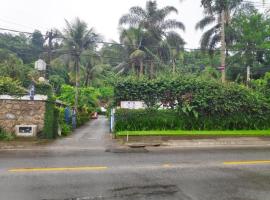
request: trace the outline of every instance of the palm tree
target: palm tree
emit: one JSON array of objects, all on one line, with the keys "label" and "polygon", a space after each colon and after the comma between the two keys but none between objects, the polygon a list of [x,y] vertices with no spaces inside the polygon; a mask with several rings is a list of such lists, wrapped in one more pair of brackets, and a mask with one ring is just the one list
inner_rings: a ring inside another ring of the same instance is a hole
[{"label": "palm tree", "polygon": [[[221,41],[222,13],[223,9],[224,10],[225,16],[224,21],[225,19],[225,30],[229,24],[231,20],[235,15],[235,13],[240,11],[241,10],[252,10],[255,8],[249,3],[242,3],[242,0],[240,0],[230,1],[230,4],[224,4],[224,2],[229,2],[225,0],[202,0],[201,3],[204,8],[204,18],[202,19],[197,23],[195,28],[198,30],[198,29],[203,30],[212,25],[208,30],[204,32],[201,38],[200,44],[202,49],[207,49],[212,53],[213,51]],[[225,37],[225,41],[226,45],[229,45],[232,40],[233,40],[232,35],[226,35]]]},{"label": "palm tree", "polygon": [[137,70],[135,68],[136,64],[138,65],[139,63],[139,68],[138,73],[137,71],[138,76],[142,76],[144,71],[143,61],[145,57],[145,52],[139,49],[136,49],[130,56],[131,61],[133,66],[134,71],[136,72]]},{"label": "palm tree", "polygon": [[101,67],[102,60],[100,55],[96,52],[88,50],[87,50],[82,53],[82,55],[81,62],[83,67],[83,71],[85,72],[84,80],[84,84],[86,87],[90,85],[94,78],[96,78],[93,76],[100,73],[104,70]]},{"label": "palm tree", "polygon": [[[124,61],[124,63],[120,63],[120,65],[119,66],[131,68],[135,72],[137,72],[138,76],[142,76],[144,72],[143,61],[145,57],[145,53],[143,50],[143,46],[145,41],[146,35],[145,31],[144,31],[140,28],[134,28],[132,27],[128,29],[122,29],[121,33],[120,34],[120,40],[129,55],[128,60]],[[137,67],[139,64],[139,70],[136,69],[136,65]]]},{"label": "palm tree", "polygon": [[245,9],[254,7],[248,3],[243,3],[243,0],[235,0],[231,1],[225,0],[200,0],[204,10],[205,17],[197,23],[195,28],[203,30],[209,25],[214,25],[204,33],[201,38],[201,49],[208,49],[211,54],[216,47],[219,42],[221,45],[221,57],[220,55],[221,62],[222,78],[222,82],[225,82],[226,77],[225,76],[225,71],[226,47],[230,43],[231,43],[233,39],[230,34],[225,34],[226,28],[229,24],[236,11],[240,9]]},{"label": "palm tree", "polygon": [[74,59],[75,70],[76,78],[76,84],[75,105],[76,110],[78,107],[78,90],[80,78],[79,76],[80,72],[80,60],[82,52],[89,48],[90,47],[95,45],[98,40],[99,40],[100,36],[94,32],[93,28],[89,29],[87,23],[83,21],[78,18],[77,18],[72,22],[71,23],[66,20],[66,27],[64,30],[64,42],[66,49],[67,47],[68,52]]},{"label": "palm tree", "polygon": [[[163,8],[159,9],[157,5],[156,1],[147,1],[145,9],[137,6],[130,8],[129,13],[122,16],[119,21],[119,25],[130,25],[128,27],[139,28],[146,32],[149,37],[147,39],[143,48],[147,48],[146,52],[152,52],[147,55],[148,59],[152,59],[155,57],[152,55],[159,55],[159,50],[158,45],[163,43],[164,40],[171,35],[178,38],[178,41],[184,41],[179,34],[172,31],[175,29],[185,30],[185,27],[183,23],[174,19],[167,19],[171,13],[178,13],[177,9],[172,6],[167,6]],[[154,69],[154,63],[150,61],[150,76],[153,77]],[[145,49],[140,49],[143,50]]]}]

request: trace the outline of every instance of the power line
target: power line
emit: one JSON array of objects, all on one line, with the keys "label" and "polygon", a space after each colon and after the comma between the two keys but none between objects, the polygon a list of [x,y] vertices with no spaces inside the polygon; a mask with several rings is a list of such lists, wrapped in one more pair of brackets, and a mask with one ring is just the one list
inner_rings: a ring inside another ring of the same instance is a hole
[{"label": "power line", "polygon": [[[95,41],[96,44],[111,45],[123,46],[127,46],[134,47],[134,45],[132,44],[127,44],[111,42],[99,41]],[[209,52],[207,51],[219,52],[222,50],[218,49],[212,49],[194,48],[181,48],[179,49],[185,50],[196,51]],[[33,35],[33,33],[25,31],[15,30],[16,29],[11,29],[0,27],[0,30],[5,31],[13,32],[17,33],[21,33],[31,35]],[[270,52],[270,49],[250,49],[248,50],[259,52]],[[245,49],[226,49],[230,52],[234,52],[235,53],[247,50]],[[158,49],[161,47],[157,46],[146,46],[149,48],[154,48]],[[174,47],[168,47],[170,46],[166,47],[171,50],[177,49],[179,48]],[[65,39],[65,37],[63,36],[59,36],[56,38],[61,39],[59,38]],[[46,37],[47,35],[42,34],[42,36]],[[143,48],[144,46],[142,45],[141,47]],[[54,50],[55,52],[57,51],[55,50]],[[48,52],[47,50],[46,52]]]},{"label": "power line", "polygon": [[[95,41],[96,44],[113,45],[123,46],[127,46],[134,47],[134,45],[132,44],[127,44],[111,42],[99,41]],[[212,49],[194,48],[183,48],[185,47],[179,49],[185,50],[198,51],[203,51],[207,52],[210,51],[214,51],[218,52],[222,50],[218,49]],[[12,32],[21,33],[31,35],[33,35],[33,33],[25,31],[15,30],[16,29],[11,29],[0,27],[0,30]],[[246,49],[226,49],[231,52],[236,52],[243,51]],[[262,49],[250,49],[253,51],[260,51],[264,52],[266,51],[270,51],[270,50]],[[151,45],[146,47],[150,48],[160,48],[160,46],[156,46]],[[166,47],[171,50],[174,50],[179,48],[174,47],[168,47],[170,46]],[[61,39],[59,38],[65,39],[67,39],[63,36],[59,36],[56,38]],[[46,37],[47,35],[42,34],[42,36]],[[141,47],[144,47],[142,44]]]},{"label": "power line", "polygon": [[[31,35],[33,35],[33,33],[24,31],[22,31],[11,29],[0,27],[0,30],[12,32],[21,33]],[[43,36],[45,36],[44,34]]]},{"label": "power line", "polygon": [[13,21],[8,20],[3,18],[0,18],[0,22],[1,21],[7,24],[10,24],[23,27],[29,29],[33,30],[32,29],[32,27],[17,23]]}]

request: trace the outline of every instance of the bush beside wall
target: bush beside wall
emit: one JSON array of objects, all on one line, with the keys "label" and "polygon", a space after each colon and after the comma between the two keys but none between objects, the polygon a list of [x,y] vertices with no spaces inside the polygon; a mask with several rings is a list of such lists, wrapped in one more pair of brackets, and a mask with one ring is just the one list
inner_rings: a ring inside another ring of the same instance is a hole
[{"label": "bush beside wall", "polygon": [[48,96],[48,98],[46,104],[44,122],[44,126],[42,134],[42,137],[48,139],[52,139],[56,138],[58,134],[59,116],[59,112],[55,104],[55,99],[53,96],[52,88],[51,85],[47,84],[39,84],[37,88],[38,88],[37,91],[39,94],[44,94]]}]

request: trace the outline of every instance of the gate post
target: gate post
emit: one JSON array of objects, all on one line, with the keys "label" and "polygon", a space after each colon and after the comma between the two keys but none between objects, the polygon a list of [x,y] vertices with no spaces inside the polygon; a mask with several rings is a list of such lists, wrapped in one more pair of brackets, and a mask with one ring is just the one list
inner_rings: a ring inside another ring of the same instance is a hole
[{"label": "gate post", "polygon": [[111,109],[110,120],[110,132],[113,133],[114,131],[115,116],[115,108],[113,108]]}]

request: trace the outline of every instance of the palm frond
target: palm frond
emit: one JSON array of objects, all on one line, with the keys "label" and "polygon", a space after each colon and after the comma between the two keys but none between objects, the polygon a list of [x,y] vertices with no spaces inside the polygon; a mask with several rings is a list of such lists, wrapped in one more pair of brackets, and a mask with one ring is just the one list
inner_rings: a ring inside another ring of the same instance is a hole
[{"label": "palm frond", "polygon": [[171,31],[172,32],[168,32],[166,36],[167,43],[172,47],[174,47],[178,49],[178,51],[181,47],[182,49],[185,44],[185,41],[184,40],[177,32]]},{"label": "palm frond", "polygon": [[162,23],[161,28],[161,29],[165,30],[170,29],[180,29],[184,31],[185,31],[185,25],[183,23],[176,20],[173,20],[170,19],[166,20]]},{"label": "palm frond", "polygon": [[200,44],[202,49],[208,49],[209,47],[210,41],[211,43],[211,38],[214,36],[212,35],[219,34],[218,32],[220,27],[221,26],[217,25],[213,27],[207,31],[203,33],[202,37],[201,38]]},{"label": "palm frond", "polygon": [[141,17],[137,16],[138,15],[127,14],[125,15],[124,15],[120,18],[119,22],[119,26],[120,25],[128,24],[132,26],[136,26],[139,25],[140,21],[141,23]]},{"label": "palm frond", "polygon": [[163,19],[167,16],[173,12],[177,14],[178,14],[178,11],[175,7],[171,6],[167,6],[165,7],[159,10],[161,11],[159,11],[160,13],[163,18]]},{"label": "palm frond", "polygon": [[212,54],[213,54],[214,50],[215,49],[217,45],[221,40],[220,34],[215,34],[211,39],[210,43],[209,44],[209,48],[208,46],[209,50],[209,53]]},{"label": "palm frond", "polygon": [[195,28],[196,30],[200,29],[202,30],[207,26],[215,22],[216,20],[216,18],[214,16],[210,15],[211,16],[207,16],[205,17],[196,24]]},{"label": "palm frond", "polygon": [[146,13],[144,9],[138,6],[133,6],[135,7],[131,7],[129,11],[130,11],[130,14],[139,16],[143,18],[144,17],[146,17]]}]

